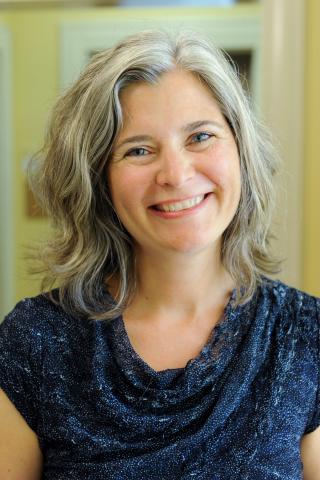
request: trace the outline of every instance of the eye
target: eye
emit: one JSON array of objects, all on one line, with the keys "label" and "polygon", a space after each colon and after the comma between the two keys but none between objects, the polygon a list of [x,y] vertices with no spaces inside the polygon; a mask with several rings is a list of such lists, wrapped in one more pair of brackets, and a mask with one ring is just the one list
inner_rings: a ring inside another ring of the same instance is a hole
[{"label": "eye", "polygon": [[139,157],[144,156],[150,153],[149,152],[149,151],[142,147],[138,147],[131,149],[127,152],[126,152],[125,156],[135,157]]},{"label": "eye", "polygon": [[206,132],[199,132],[191,136],[191,143],[201,143],[206,141],[210,139],[213,135]]}]

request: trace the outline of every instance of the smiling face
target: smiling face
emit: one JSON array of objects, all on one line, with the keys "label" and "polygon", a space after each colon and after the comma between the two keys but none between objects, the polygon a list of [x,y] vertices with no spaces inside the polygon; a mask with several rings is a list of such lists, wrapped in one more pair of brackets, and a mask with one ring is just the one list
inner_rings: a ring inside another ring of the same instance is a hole
[{"label": "smiling face", "polygon": [[233,219],[239,203],[241,189],[239,155],[233,135],[212,94],[193,74],[178,69],[161,75],[158,84],[139,83],[129,86],[122,93],[120,99],[123,112],[123,127],[116,140],[109,166],[108,177],[113,204],[122,223],[134,239],[138,250],[155,254],[168,251],[190,253],[201,251],[220,252],[222,234]]}]

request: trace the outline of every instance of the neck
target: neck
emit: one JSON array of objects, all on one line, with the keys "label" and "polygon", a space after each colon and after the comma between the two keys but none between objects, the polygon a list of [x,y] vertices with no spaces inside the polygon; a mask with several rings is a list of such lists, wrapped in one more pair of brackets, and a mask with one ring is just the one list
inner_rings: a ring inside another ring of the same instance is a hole
[{"label": "neck", "polygon": [[166,255],[162,258],[145,252],[137,252],[137,292],[129,308],[133,314],[138,311],[150,317],[151,312],[154,317],[163,318],[169,314],[170,318],[176,318],[177,320],[192,321],[196,318],[213,309],[220,309],[225,307],[234,286],[230,276],[221,263],[219,255],[210,254],[202,252],[193,255],[183,254]]}]

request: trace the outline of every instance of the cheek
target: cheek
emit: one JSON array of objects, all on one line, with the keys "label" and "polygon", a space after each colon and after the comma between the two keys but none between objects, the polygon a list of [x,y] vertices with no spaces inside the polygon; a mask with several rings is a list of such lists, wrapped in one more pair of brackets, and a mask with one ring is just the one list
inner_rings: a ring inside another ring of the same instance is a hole
[{"label": "cheek", "polygon": [[210,165],[209,167],[212,179],[214,181],[224,190],[230,188],[230,186],[236,187],[237,185],[240,189],[241,178],[240,169],[240,163],[238,153],[236,147],[232,148],[226,148],[222,145],[212,151]]},{"label": "cheek", "polygon": [[138,199],[139,195],[141,196],[141,186],[143,185],[143,181],[134,169],[126,168],[116,167],[111,168],[109,174],[108,179],[110,188],[111,196],[114,206],[119,214],[123,208],[130,208],[131,205],[135,204]]}]

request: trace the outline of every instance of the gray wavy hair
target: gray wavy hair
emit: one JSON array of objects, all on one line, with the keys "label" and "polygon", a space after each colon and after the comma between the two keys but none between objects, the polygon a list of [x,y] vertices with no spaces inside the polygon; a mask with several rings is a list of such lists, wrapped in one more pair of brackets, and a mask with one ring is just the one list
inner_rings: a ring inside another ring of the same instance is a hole
[{"label": "gray wavy hair", "polygon": [[[235,216],[223,235],[221,255],[222,262],[237,285],[236,304],[244,303],[251,298],[264,275],[278,271],[278,263],[270,254],[270,227],[274,198],[274,175],[277,170],[278,160],[266,131],[253,115],[249,102],[236,72],[223,53],[198,35],[182,32],[174,35],[164,31],[146,31],[126,38],[120,43],[95,55],[76,82],[59,98],[53,109],[44,147],[31,161],[29,172],[31,186],[40,204],[53,221],[53,231],[50,239],[41,248],[39,272],[43,275],[42,290],[50,290],[55,284],[60,288],[58,301],[67,312],[95,319],[110,319],[122,313],[130,301],[136,288],[134,249],[132,239],[119,220],[112,204],[106,173],[114,142],[122,126],[122,112],[119,97],[121,91],[134,82],[156,83],[162,74],[178,67],[198,76],[211,90],[232,130],[239,150],[241,174],[241,199]],[[120,280],[117,295],[112,298],[105,293],[105,286],[114,275]]]}]

